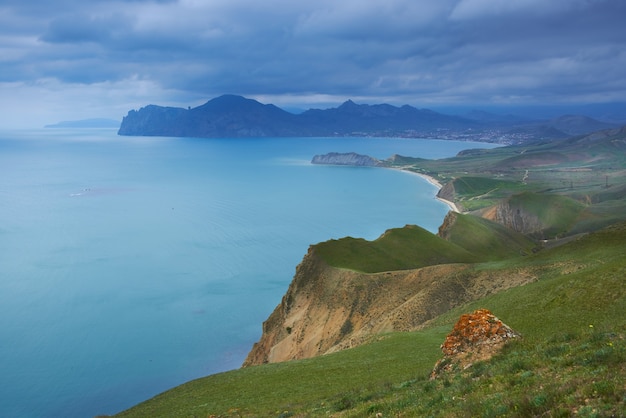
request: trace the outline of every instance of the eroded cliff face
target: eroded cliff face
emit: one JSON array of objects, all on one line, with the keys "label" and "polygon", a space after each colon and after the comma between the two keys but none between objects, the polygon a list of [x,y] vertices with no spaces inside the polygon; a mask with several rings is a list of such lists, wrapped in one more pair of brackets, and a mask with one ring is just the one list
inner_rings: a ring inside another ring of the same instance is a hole
[{"label": "eroded cliff face", "polygon": [[442,188],[438,191],[437,196],[442,199],[456,203],[457,207],[462,208],[461,202],[456,201],[456,191],[454,185],[454,181],[450,181],[445,183]]},{"label": "eroded cliff face", "polygon": [[378,334],[391,331],[409,331],[417,329],[428,320],[460,304],[515,286],[535,280],[535,275],[520,271],[506,277],[496,276],[487,271],[477,272],[470,265],[456,264],[432,266],[419,269],[368,274],[335,268],[328,265],[315,254],[312,246],[297,269],[294,278],[281,302],[263,325],[263,334],[246,358],[243,367],[253,365],[314,357],[363,344]]},{"label": "eroded cliff face", "polygon": [[[496,222],[522,234],[535,234],[541,232],[545,227],[537,215],[529,212],[522,207],[511,202],[511,199],[504,199],[495,205],[478,211],[478,215],[486,219]],[[437,197],[450,201],[455,203],[460,210],[463,210],[463,202],[458,200],[456,191],[454,181],[448,181],[438,192]]]},{"label": "eroded cliff face", "polygon": [[534,234],[541,231],[546,227],[542,223],[537,215],[529,212],[518,206],[513,204],[508,200],[504,200],[494,206],[487,209],[482,212],[481,216],[485,218],[501,224],[517,232],[524,234]]}]

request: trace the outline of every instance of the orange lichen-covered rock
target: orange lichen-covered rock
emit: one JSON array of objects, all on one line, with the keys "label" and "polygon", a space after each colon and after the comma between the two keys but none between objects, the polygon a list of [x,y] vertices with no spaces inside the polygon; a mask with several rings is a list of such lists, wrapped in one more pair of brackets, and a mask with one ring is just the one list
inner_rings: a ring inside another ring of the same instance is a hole
[{"label": "orange lichen-covered rock", "polygon": [[449,356],[470,350],[475,351],[481,345],[492,345],[518,336],[518,334],[496,317],[488,309],[480,309],[470,314],[466,314],[462,315],[454,327],[452,331],[446,338],[441,347],[444,354]]},{"label": "orange lichen-covered rock", "polygon": [[441,346],[444,358],[438,361],[430,378],[435,378],[440,372],[452,370],[456,366],[464,369],[470,366],[475,361],[486,360],[498,351],[510,339],[521,336],[486,309],[479,309],[472,313],[462,315]]}]

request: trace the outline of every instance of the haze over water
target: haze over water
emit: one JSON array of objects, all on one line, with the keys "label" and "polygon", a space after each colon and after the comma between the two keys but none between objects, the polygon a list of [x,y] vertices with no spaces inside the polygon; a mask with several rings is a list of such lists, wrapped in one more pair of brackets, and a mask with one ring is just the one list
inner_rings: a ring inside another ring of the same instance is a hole
[{"label": "haze over water", "polygon": [[389,169],[317,166],[308,163],[314,154],[354,151],[383,159],[396,154],[433,158],[449,157],[464,149],[491,145],[447,141],[353,138],[182,139],[117,137],[114,130],[48,130],[0,132],[0,417],[81,417],[116,413],[173,386],[198,377],[239,367],[254,342],[260,337],[262,323],[280,301],[310,243],[348,236],[374,239],[390,228],[415,223],[435,233],[448,207],[434,198],[436,188],[417,176]]}]

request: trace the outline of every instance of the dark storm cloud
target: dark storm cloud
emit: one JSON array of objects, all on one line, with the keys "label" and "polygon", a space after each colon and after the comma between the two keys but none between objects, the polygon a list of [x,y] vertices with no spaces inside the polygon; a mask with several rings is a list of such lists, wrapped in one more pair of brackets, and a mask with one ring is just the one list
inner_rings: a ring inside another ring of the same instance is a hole
[{"label": "dark storm cloud", "polygon": [[58,43],[74,43],[78,44],[86,42],[91,42],[103,44],[110,44],[114,38],[130,34],[129,19],[123,15],[117,14],[100,17],[94,17],[83,13],[81,14],[72,14],[57,18],[51,21],[46,31],[40,38],[43,42]]},{"label": "dark storm cloud", "polygon": [[260,2],[251,0],[107,1],[48,0],[28,1],[4,0],[0,2],[0,80],[16,90],[21,85],[83,86],[86,95],[92,86],[107,85],[107,100],[122,100],[126,105],[152,100],[165,104],[181,100],[196,102],[227,92],[306,104],[322,99],[334,104],[353,97],[370,103],[384,100],[398,104],[511,103],[613,101],[626,98],[626,32],[622,28],[626,12],[626,2],[619,0],[444,0],[303,1],[271,0]]}]

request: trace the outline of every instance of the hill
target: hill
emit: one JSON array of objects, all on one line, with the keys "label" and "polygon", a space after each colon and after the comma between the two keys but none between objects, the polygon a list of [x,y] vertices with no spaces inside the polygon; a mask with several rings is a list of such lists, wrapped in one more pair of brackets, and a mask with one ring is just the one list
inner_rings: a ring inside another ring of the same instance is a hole
[{"label": "hill", "polygon": [[[626,224],[619,224],[556,248],[513,260],[477,264],[476,270],[490,272],[495,277],[506,277],[517,272],[533,273],[535,280],[523,286],[511,288],[457,307],[409,332],[382,333],[363,346],[311,359],[249,367],[196,380],[177,387],[118,415],[122,417],[157,416],[355,416],[429,416],[505,415],[518,416],[548,415],[619,416],[625,412],[626,390],[623,386],[626,360],[626,288],[622,285],[626,269]],[[508,344],[500,355],[442,379],[432,381],[427,378],[440,354],[439,346],[461,313],[473,311],[479,307],[487,308],[521,334],[523,338]]]},{"label": "hill", "polygon": [[403,228],[398,228],[386,231],[381,237],[371,242],[365,240],[348,237],[321,243],[314,246],[314,252],[328,264],[340,268],[354,270],[366,273],[372,273],[396,270],[404,270],[440,264],[445,264],[457,262],[470,262],[475,260],[475,255],[453,243],[443,240],[420,227],[408,225]]},{"label": "hill", "polygon": [[564,115],[550,120],[547,124],[553,128],[561,131],[569,135],[582,135],[591,132],[608,129],[612,129],[616,126],[612,123],[602,122],[597,120],[583,115]]},{"label": "hill", "polygon": [[452,158],[436,160],[413,159],[409,157],[394,156],[386,161],[386,165],[432,176],[443,185],[438,196],[451,201],[464,210],[497,222],[536,239],[555,239],[597,229],[626,218],[626,126],[555,141],[549,141],[532,144],[508,146],[489,150],[467,150]]},{"label": "hill", "polygon": [[374,241],[349,238],[328,241],[312,246],[296,270],[294,278],[281,303],[264,323],[260,341],[254,345],[243,365],[250,365],[306,358],[328,353],[363,344],[379,333],[412,329],[455,306],[500,290],[533,281],[533,274],[516,274],[505,277],[494,277],[491,273],[476,270],[473,265],[479,261],[500,260],[513,254],[517,256],[531,250],[533,243],[521,235],[510,231],[495,223],[470,216],[450,213],[440,229],[440,237],[414,225],[390,230]]}]

